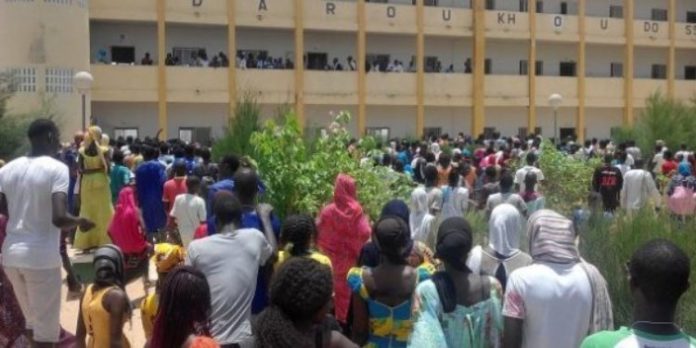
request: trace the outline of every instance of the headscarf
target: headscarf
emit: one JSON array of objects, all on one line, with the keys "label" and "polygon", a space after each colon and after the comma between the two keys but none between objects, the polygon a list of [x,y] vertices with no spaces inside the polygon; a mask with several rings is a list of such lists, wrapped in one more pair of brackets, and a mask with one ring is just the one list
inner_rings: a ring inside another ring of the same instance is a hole
[{"label": "headscarf", "polygon": [[381,213],[381,217],[389,216],[389,215],[398,217],[404,220],[408,225],[410,218],[410,213],[408,205],[402,200],[395,199],[388,202],[383,208]]},{"label": "headscarf", "polygon": [[534,261],[538,261],[561,264],[568,264],[580,262],[579,252],[575,243],[576,235],[573,222],[567,218],[553,211],[544,209],[536,212],[529,218],[528,229],[528,233],[530,240],[530,254]]},{"label": "headscarf", "polygon": [[523,225],[523,220],[518,210],[511,204],[506,203],[498,206],[492,211],[489,223],[489,246],[499,254],[506,257],[509,257],[519,252],[520,233]]},{"label": "headscarf", "polygon": [[[381,212],[380,219],[389,216],[393,216],[401,218],[406,224],[408,227],[409,221],[409,209],[407,204],[403,201],[398,199],[394,199],[385,204]],[[359,261],[360,266],[375,267],[379,264],[380,258],[380,252],[376,245],[372,242],[366,243],[361,250]],[[412,255],[416,248],[416,245],[412,248]],[[409,239],[413,240],[409,235]],[[424,257],[420,257],[421,261]],[[417,267],[418,265],[413,266]]]},{"label": "headscarf", "polygon": [[470,225],[463,217],[451,217],[442,222],[438,230],[436,253],[436,257],[441,260],[452,266],[456,269],[462,271],[468,270],[465,257],[470,250],[472,245],[472,230]]},{"label": "headscarf", "polygon": [[96,126],[90,126],[87,130],[82,143],[82,148],[85,149],[94,143],[99,147],[101,146],[102,136],[102,131],[100,127]]},{"label": "headscarf", "polygon": [[110,138],[107,134],[103,133],[101,137],[100,144],[103,147],[108,147],[110,142]]},{"label": "headscarf", "polygon": [[[385,216],[374,226],[374,236],[381,254],[394,263],[406,263],[407,259],[410,254],[413,247],[413,243],[406,222],[396,216]],[[403,253],[396,253],[403,248]]]},{"label": "headscarf", "polygon": [[119,247],[125,254],[141,254],[147,247],[141,228],[136,201],[134,188],[126,186],[120,191],[116,206],[115,211],[108,230],[113,243]]},{"label": "headscarf", "polygon": [[97,249],[94,255],[93,264],[95,275],[95,282],[106,282],[115,281],[115,283],[110,285],[118,286],[124,290],[125,284],[124,259],[122,251],[118,246],[111,244],[106,244]]},{"label": "headscarf", "polygon": [[680,162],[678,166],[678,172],[681,176],[686,177],[688,177],[692,175],[692,171],[690,163],[686,162]]},{"label": "headscarf", "polygon": [[179,245],[168,243],[159,243],[155,245],[154,251],[154,255],[152,256],[152,260],[156,267],[158,273],[168,273],[177,266],[184,263],[185,257],[185,253],[182,247]]},{"label": "headscarf", "polygon": [[334,205],[334,218],[338,218],[342,222],[351,224],[354,223],[363,216],[363,211],[361,206],[357,200],[356,185],[354,179],[348,175],[344,174],[339,174],[336,180],[335,185],[333,205]]},{"label": "headscarf", "polygon": [[411,232],[411,237],[415,240],[423,242],[427,240],[432,222],[434,218],[429,212],[428,199],[426,191],[423,187],[418,187],[412,192],[411,199],[411,207],[412,209],[409,218],[409,225]]}]

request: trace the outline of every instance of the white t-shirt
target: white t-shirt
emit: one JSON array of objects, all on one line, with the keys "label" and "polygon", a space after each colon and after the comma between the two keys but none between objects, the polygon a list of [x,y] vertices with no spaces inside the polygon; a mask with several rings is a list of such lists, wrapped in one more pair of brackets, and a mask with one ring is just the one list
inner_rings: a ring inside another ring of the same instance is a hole
[{"label": "white t-shirt", "polygon": [[61,231],[52,223],[52,194],[64,192],[67,196],[69,180],[69,171],[67,166],[61,162],[47,156],[39,157],[21,157],[10,162],[0,170],[0,192],[4,194],[7,200],[9,217],[6,231],[7,235],[2,248],[2,262],[4,266],[20,268],[37,269],[50,269],[60,267],[61,261],[59,252]]},{"label": "white t-shirt", "polygon": [[176,219],[176,222],[185,247],[187,247],[192,240],[195,232],[199,225],[207,219],[205,202],[201,197],[187,193],[177,195],[174,202],[170,215],[172,217]]},{"label": "white t-shirt", "polygon": [[519,185],[520,193],[524,193],[526,188],[525,182],[525,178],[528,173],[531,172],[535,173],[537,178],[537,182],[540,182],[544,180],[544,176],[542,170],[533,166],[526,165],[518,170],[515,175],[514,184]]},{"label": "white t-shirt", "polygon": [[503,310],[504,316],[523,320],[523,348],[537,348],[578,347],[588,333],[592,307],[592,292],[589,279],[581,264],[564,264],[537,263],[517,270],[511,274],[508,280]]}]

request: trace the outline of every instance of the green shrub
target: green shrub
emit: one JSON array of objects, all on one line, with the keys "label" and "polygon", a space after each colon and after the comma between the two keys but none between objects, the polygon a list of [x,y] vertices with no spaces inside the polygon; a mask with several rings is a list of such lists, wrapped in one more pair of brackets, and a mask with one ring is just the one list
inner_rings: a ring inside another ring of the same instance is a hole
[{"label": "green shrub", "polygon": [[247,155],[253,157],[253,147],[250,143],[251,135],[260,129],[259,120],[261,111],[253,94],[247,93],[238,101],[235,109],[234,116],[229,120],[225,135],[214,143],[212,150],[212,155],[215,160],[219,160],[227,154]]}]

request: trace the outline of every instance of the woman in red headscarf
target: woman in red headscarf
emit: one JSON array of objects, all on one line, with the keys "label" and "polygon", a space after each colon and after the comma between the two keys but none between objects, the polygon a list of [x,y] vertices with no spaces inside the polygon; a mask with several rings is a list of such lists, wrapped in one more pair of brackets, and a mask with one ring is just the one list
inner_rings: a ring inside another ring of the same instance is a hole
[{"label": "woman in red headscarf", "polygon": [[321,211],[318,223],[318,245],[322,252],[330,258],[333,266],[333,275],[335,294],[335,309],[336,319],[342,323],[346,322],[350,298],[350,291],[346,279],[349,269],[355,266],[362,247],[370,237],[371,231],[368,220],[357,198],[355,180],[347,174],[339,174],[336,180],[333,201]]},{"label": "woman in red headscarf", "polygon": [[132,186],[126,186],[120,191],[114,215],[108,230],[109,236],[115,245],[119,247],[128,261],[132,258],[139,260],[144,257],[148,247],[142,228],[141,214],[136,202],[135,191]]}]

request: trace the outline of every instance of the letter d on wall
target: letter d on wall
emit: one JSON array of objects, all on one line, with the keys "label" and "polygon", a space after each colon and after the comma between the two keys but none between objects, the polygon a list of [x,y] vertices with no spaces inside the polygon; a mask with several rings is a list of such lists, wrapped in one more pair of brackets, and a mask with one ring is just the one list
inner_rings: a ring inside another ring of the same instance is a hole
[{"label": "letter d on wall", "polygon": [[203,0],[192,0],[192,6],[194,7],[198,7],[202,6]]}]

